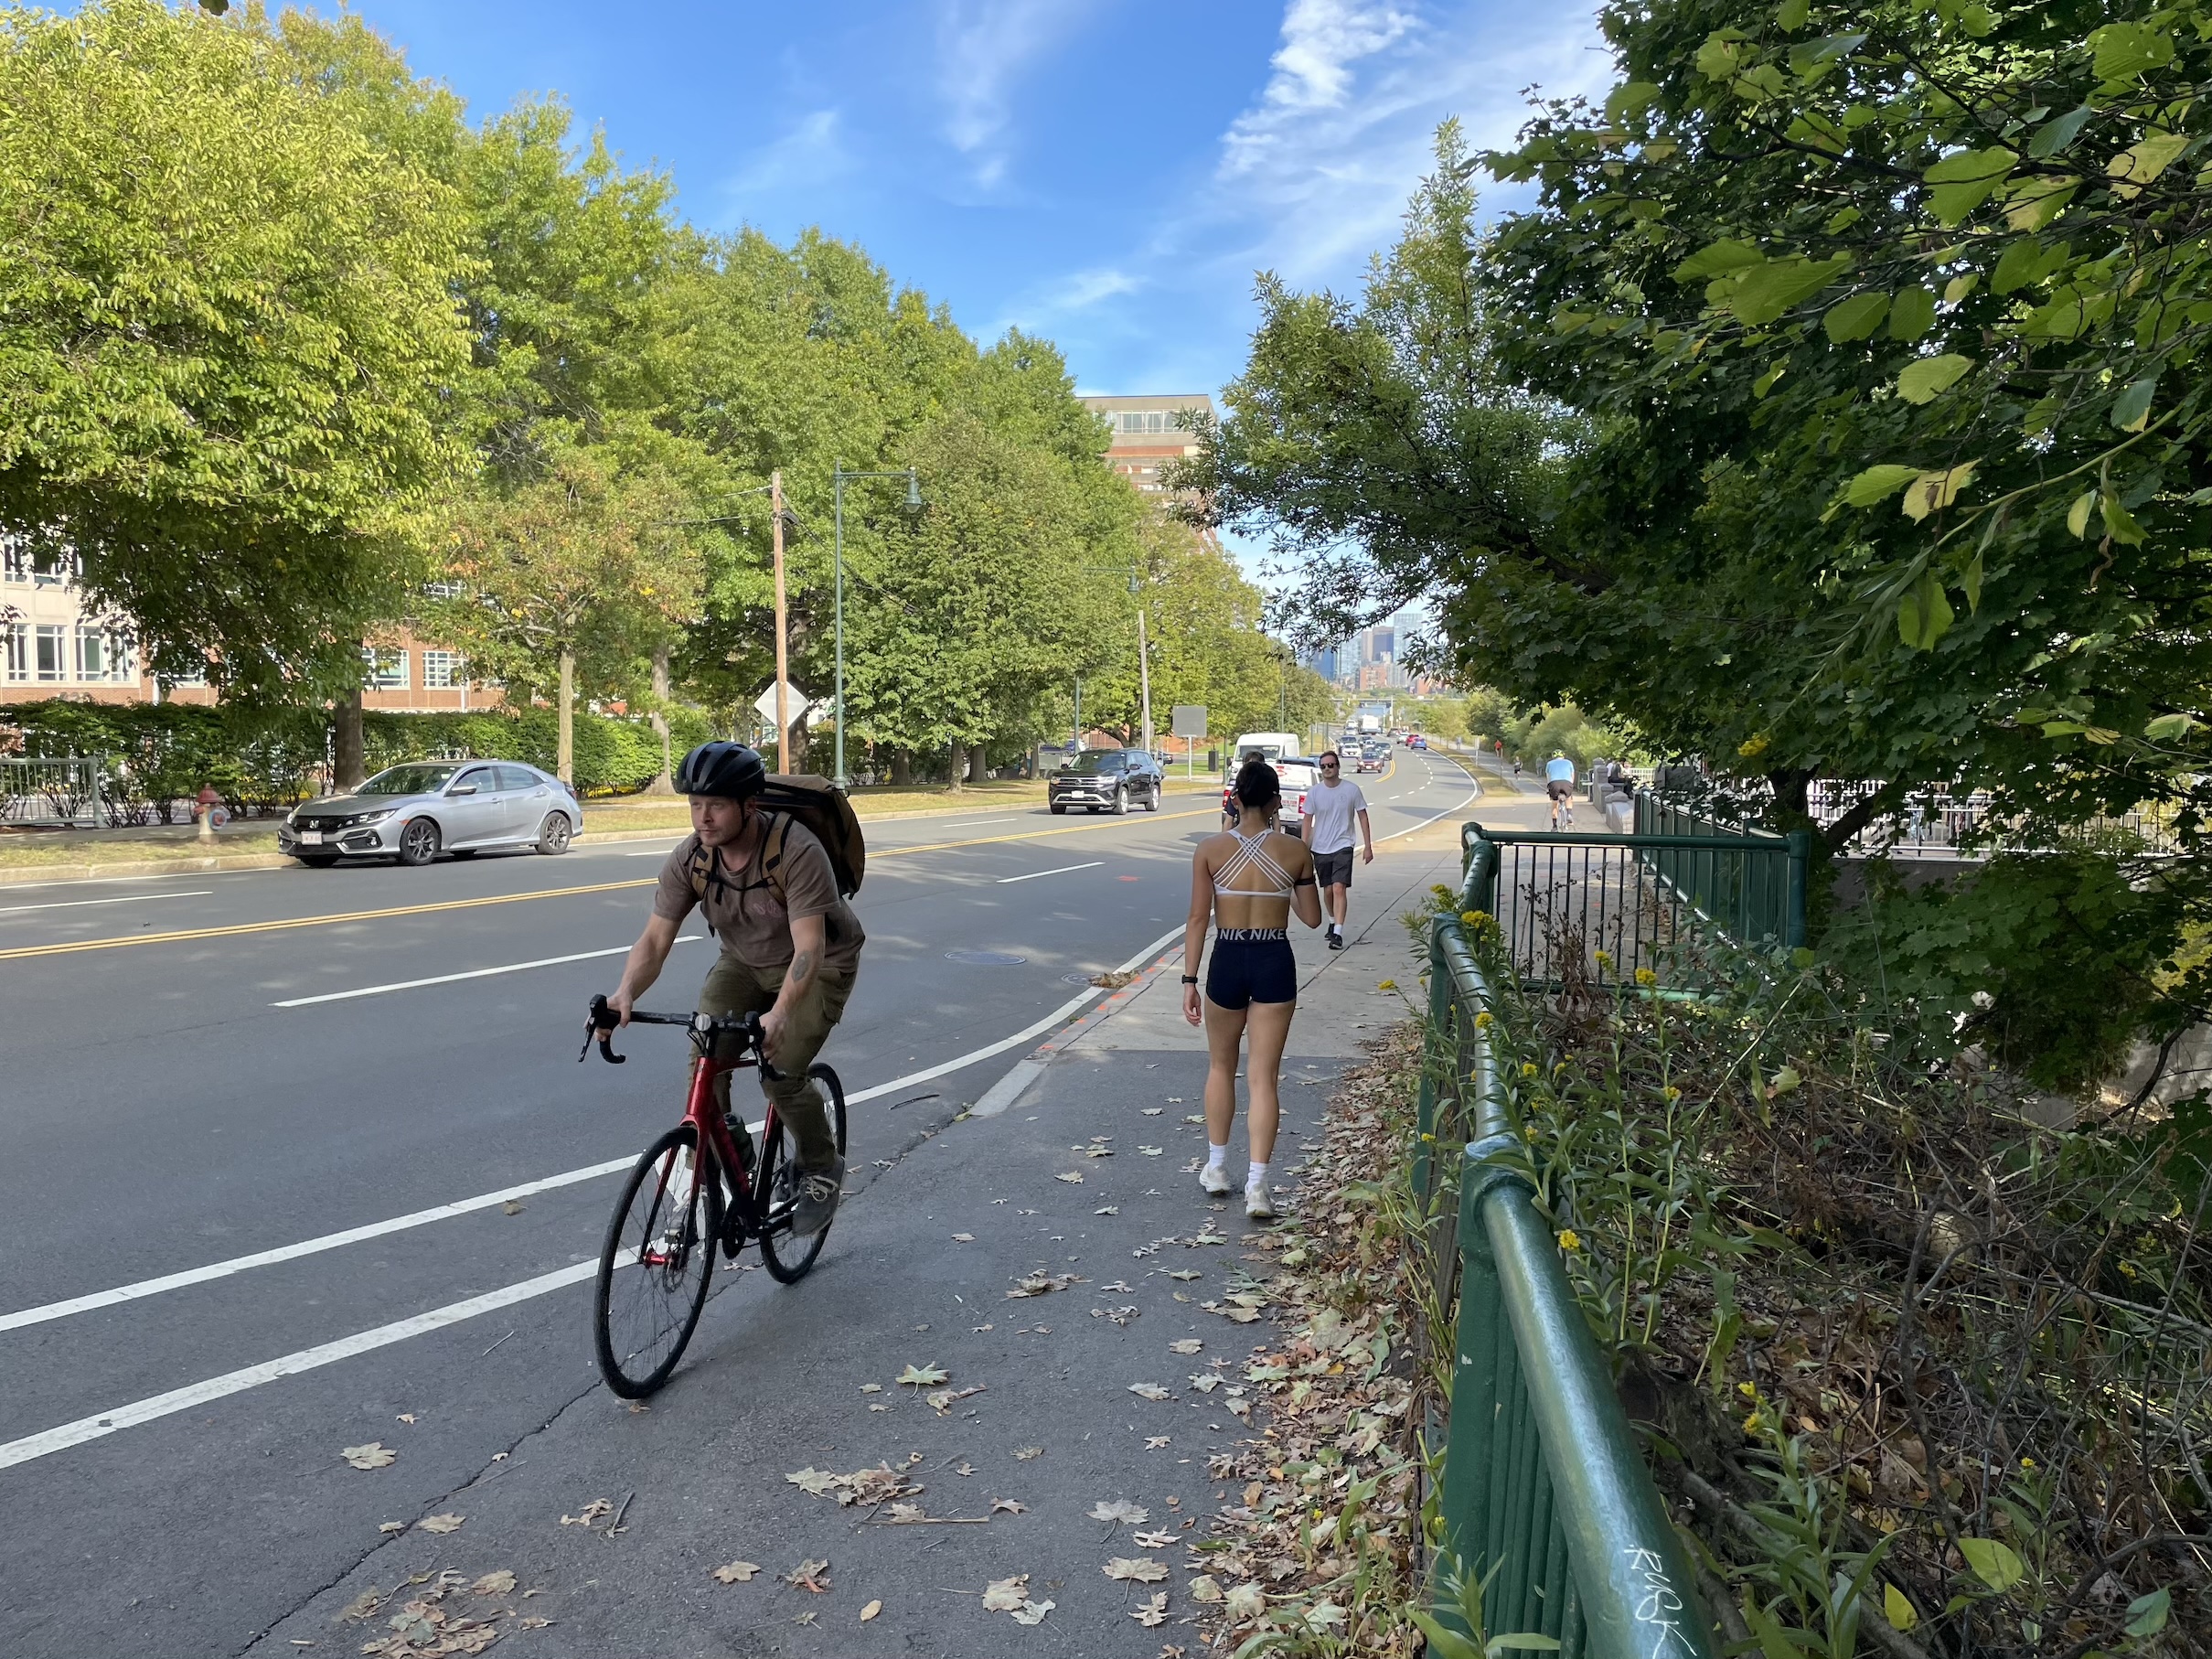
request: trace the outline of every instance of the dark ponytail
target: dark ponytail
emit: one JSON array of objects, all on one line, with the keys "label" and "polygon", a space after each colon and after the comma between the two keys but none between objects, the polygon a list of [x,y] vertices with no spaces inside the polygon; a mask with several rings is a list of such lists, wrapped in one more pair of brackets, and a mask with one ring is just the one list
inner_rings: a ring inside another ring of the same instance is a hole
[{"label": "dark ponytail", "polygon": [[1254,809],[1262,809],[1279,805],[1281,797],[1279,777],[1271,764],[1256,755],[1245,762],[1236,775],[1234,785],[1234,796],[1242,807]]}]

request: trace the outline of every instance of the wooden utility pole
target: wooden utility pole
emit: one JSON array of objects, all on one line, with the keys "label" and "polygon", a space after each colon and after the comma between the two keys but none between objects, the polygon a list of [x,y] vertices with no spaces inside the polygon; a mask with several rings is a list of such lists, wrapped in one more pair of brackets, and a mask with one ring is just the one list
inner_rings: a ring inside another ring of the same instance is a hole
[{"label": "wooden utility pole", "polygon": [[775,619],[775,701],[777,727],[777,772],[787,774],[791,771],[788,751],[790,724],[787,705],[787,618],[784,539],[784,513],[780,470],[772,472],[771,486]]}]

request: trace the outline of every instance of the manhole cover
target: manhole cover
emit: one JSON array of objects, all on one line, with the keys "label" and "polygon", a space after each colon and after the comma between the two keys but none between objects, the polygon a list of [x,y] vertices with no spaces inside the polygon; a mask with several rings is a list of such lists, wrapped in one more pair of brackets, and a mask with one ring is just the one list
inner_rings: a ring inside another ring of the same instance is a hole
[{"label": "manhole cover", "polygon": [[1004,952],[982,950],[956,949],[944,953],[947,959],[969,965],[985,966],[1010,966],[1022,964],[1026,958],[1020,955]]}]

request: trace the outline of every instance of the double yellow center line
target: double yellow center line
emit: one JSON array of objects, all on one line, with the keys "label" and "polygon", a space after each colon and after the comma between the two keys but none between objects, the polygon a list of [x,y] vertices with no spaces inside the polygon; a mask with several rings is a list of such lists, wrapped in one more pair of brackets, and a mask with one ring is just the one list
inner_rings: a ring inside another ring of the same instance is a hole
[{"label": "double yellow center line", "polygon": [[[0,949],[0,961],[264,933],[422,915],[552,898],[584,895],[653,886],[657,876],[562,888],[445,901],[401,906],[137,935],[106,939],[68,941]],[[1042,838],[1109,828],[1106,822],[880,850],[870,856],[874,860],[939,851]],[[1153,816],[1154,819],[1218,815],[1218,808],[1210,807],[1199,810]]]}]

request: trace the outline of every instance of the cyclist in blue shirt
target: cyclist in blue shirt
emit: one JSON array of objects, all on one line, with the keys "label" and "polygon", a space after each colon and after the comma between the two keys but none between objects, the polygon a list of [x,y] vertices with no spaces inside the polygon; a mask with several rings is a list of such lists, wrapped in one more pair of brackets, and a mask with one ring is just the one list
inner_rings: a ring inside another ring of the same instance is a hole
[{"label": "cyclist in blue shirt", "polygon": [[1576,765],[1560,751],[1556,750],[1545,767],[1547,795],[1551,801],[1552,829],[1557,831],[1562,826],[1562,818],[1566,826],[1572,826],[1572,797],[1576,776]]}]

